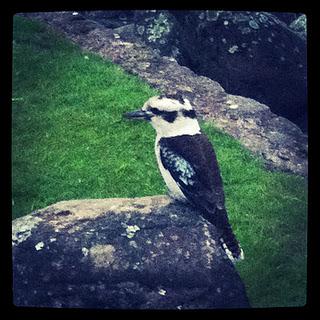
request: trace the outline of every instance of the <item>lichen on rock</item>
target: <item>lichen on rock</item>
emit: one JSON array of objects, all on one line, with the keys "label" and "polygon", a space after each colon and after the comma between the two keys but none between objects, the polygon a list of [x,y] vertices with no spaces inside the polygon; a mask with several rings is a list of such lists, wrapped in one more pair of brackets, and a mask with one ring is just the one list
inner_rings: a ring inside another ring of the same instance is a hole
[{"label": "lichen on rock", "polygon": [[114,246],[110,244],[99,244],[94,246],[89,249],[89,255],[96,269],[105,268],[107,268],[113,263],[115,259],[114,254],[116,250]]},{"label": "lichen on rock", "polygon": [[292,29],[300,33],[305,39],[307,35],[307,19],[305,14],[303,14],[298,17],[298,18],[291,22],[292,23],[288,26]]},{"label": "lichen on rock", "polygon": [[164,13],[160,13],[158,17],[153,20],[152,24],[149,24],[148,28],[147,29],[148,34],[148,39],[150,42],[154,42],[161,38],[164,42],[162,44],[166,43],[164,37],[170,32],[172,24],[168,19]]},{"label": "lichen on rock", "polygon": [[42,220],[41,218],[33,214],[30,214],[15,220],[14,221],[12,225],[12,245],[17,245],[26,240],[32,235],[32,232]]}]

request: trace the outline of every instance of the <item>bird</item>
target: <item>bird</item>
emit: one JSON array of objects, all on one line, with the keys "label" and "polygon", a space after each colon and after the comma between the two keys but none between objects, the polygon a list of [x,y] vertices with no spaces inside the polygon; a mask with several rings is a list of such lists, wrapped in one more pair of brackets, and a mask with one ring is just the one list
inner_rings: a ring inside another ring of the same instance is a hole
[{"label": "bird", "polygon": [[225,205],[225,198],[222,179],[216,155],[212,145],[207,136],[201,131],[195,110],[188,99],[179,94],[167,95],[163,94],[149,98],[140,110],[125,112],[124,116],[128,119],[140,119],[149,121],[156,131],[155,150],[158,167],[167,187],[170,197],[177,201],[190,204],[199,210],[200,215],[216,227],[219,233],[220,245],[230,260],[234,262],[244,259],[244,253],[232,230]]}]

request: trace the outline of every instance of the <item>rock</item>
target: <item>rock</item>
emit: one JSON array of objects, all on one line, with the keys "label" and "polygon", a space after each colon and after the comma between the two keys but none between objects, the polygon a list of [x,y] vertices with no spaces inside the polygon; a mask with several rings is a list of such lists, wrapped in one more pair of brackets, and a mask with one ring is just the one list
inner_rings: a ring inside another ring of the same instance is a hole
[{"label": "rock", "polygon": [[277,116],[271,113],[268,107],[254,100],[237,96],[228,95],[228,100],[225,102],[228,107],[221,114],[219,118],[215,119],[215,125],[234,136],[245,146],[252,151],[266,160],[266,165],[271,171],[275,168],[279,169],[285,172],[294,172],[307,177],[308,159],[307,161],[308,149],[307,136],[305,136],[297,126],[285,118]]},{"label": "rock", "polygon": [[[287,118],[296,124],[303,130],[307,131],[307,68],[306,37],[297,32],[268,12],[226,11],[179,11],[170,11],[178,22],[172,28],[172,32],[179,35],[176,46],[180,53],[178,62],[187,66],[195,72],[219,82],[228,93],[252,98],[269,106],[274,113]],[[297,23],[293,25],[304,25]]]},{"label": "rock", "polygon": [[249,304],[243,284],[234,266],[217,243],[217,231],[214,226],[207,222],[192,208],[173,202],[166,196],[127,199],[74,200],[60,202],[13,221],[12,226],[13,261],[13,288],[14,302],[16,306],[82,308],[142,309],[175,309],[248,308]]},{"label": "rock", "polygon": [[[269,107],[252,99],[228,94],[219,83],[203,76],[198,76],[188,68],[180,65],[174,58],[160,55],[151,48],[137,39],[133,42],[125,39],[125,35],[121,33],[119,38],[115,37],[114,29],[108,29],[97,23],[93,25],[91,21],[85,20],[74,20],[71,13],[56,12],[54,13],[43,13],[25,14],[26,16],[39,19],[46,22],[63,33],[83,49],[92,51],[122,66],[126,71],[135,74],[161,92],[167,94],[181,93],[191,101],[195,108],[199,117],[213,122],[216,126],[240,141],[247,148],[263,158],[268,168],[307,176],[308,160],[307,136],[294,124],[286,119],[271,112]],[[220,14],[214,15],[204,15],[204,18],[215,21],[219,20]],[[279,155],[279,149],[286,153],[285,159]]]}]

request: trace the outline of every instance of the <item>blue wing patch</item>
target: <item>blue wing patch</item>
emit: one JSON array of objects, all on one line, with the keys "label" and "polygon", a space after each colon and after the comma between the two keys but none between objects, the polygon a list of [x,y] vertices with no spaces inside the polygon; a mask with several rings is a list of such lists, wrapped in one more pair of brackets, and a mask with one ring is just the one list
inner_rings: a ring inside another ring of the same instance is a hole
[{"label": "blue wing patch", "polygon": [[169,149],[165,147],[164,147],[162,148],[161,149],[161,156],[162,160],[164,163],[164,167],[169,169],[170,172],[174,172],[176,177],[185,185],[192,185],[194,184],[194,180],[193,178],[195,174],[195,172],[191,165],[183,158]]}]

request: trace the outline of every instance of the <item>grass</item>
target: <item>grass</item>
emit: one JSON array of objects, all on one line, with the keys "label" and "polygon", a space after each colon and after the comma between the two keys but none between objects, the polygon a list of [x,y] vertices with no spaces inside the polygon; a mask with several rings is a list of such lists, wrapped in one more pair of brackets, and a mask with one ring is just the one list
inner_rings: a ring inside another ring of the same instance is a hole
[{"label": "grass", "polygon": [[[154,153],[154,131],[149,124],[122,120],[123,112],[139,108],[156,91],[134,76],[126,74],[121,68],[97,56],[80,51],[77,47],[48,30],[44,25],[19,17],[14,17],[13,66],[12,139],[12,197],[13,219],[61,200],[88,198],[134,197],[167,193],[157,168]],[[219,131],[210,123],[201,123],[203,130],[214,144],[224,181],[227,206],[231,222],[245,253],[245,260],[237,264],[237,268],[245,284],[252,307],[303,306],[306,302],[306,239],[307,217],[307,182],[301,177],[283,173],[269,172],[264,169],[261,160],[256,158],[231,137]]]},{"label": "grass", "polygon": [[[140,107],[147,98],[156,93],[137,78],[125,74],[119,67],[96,56],[82,53],[74,46],[47,31],[42,25],[17,17],[14,26],[13,85],[12,123],[13,185],[13,216],[17,217],[28,213],[33,210],[61,200],[81,198],[129,197],[154,194],[154,187],[164,193],[165,189],[157,171],[156,164],[153,160],[153,130],[141,123],[133,124],[122,119],[123,112]],[[133,147],[143,140],[143,153],[140,148]]]}]

